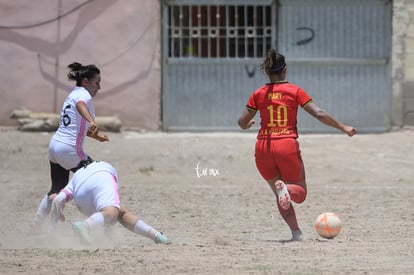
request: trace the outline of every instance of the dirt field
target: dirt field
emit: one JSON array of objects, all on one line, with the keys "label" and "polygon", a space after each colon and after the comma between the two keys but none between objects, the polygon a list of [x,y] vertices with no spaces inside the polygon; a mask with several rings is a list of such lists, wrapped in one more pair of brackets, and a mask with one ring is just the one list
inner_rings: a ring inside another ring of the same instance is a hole
[{"label": "dirt field", "polygon": [[[158,245],[117,225],[112,240],[106,240],[89,247],[81,246],[71,231],[70,223],[83,218],[71,202],[65,209],[67,221],[58,225],[58,234],[47,238],[30,236],[28,226],[41,199],[50,186],[47,148],[51,133],[26,133],[7,128],[0,128],[1,183],[0,204],[0,274],[257,274],[412,274],[414,269],[414,187],[413,183],[414,145],[414,131],[409,129],[382,134],[365,134],[349,138],[344,135],[302,135],[299,139],[306,168],[308,185],[308,196],[305,202],[295,206],[300,225],[307,239],[302,242],[288,242],[291,233],[276,211],[274,195],[257,172],[253,157],[255,133],[214,133],[210,134],[170,133],[140,133],[128,131],[118,134],[108,133],[111,142],[101,143],[90,140],[85,145],[86,150],[92,157],[112,163],[119,170],[121,202],[145,221],[165,233],[173,241],[171,245]],[[322,212],[336,212],[343,222],[342,234],[332,240],[325,240],[318,236],[313,227],[315,218]]]}]

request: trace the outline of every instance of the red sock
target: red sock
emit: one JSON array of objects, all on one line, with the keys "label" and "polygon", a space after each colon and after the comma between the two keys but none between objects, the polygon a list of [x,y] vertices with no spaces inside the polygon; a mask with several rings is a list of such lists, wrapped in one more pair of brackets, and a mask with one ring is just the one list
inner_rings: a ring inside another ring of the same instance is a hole
[{"label": "red sock", "polygon": [[302,186],[294,184],[287,184],[288,191],[290,195],[292,201],[296,202],[297,203],[302,203],[306,198],[307,193],[306,192],[304,188]]},{"label": "red sock", "polygon": [[295,211],[292,204],[290,206],[287,210],[282,209],[278,203],[276,202],[277,205],[280,213],[282,217],[288,225],[291,230],[298,230],[299,228],[296,216]]}]

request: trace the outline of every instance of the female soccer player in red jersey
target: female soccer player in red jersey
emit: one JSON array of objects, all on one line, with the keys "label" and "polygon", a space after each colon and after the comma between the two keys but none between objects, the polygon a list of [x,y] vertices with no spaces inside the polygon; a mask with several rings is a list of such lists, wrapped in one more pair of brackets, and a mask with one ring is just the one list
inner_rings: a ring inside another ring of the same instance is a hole
[{"label": "female soccer player in red jersey", "polygon": [[298,141],[297,124],[297,117],[298,105],[321,122],[345,133],[351,137],[357,133],[357,129],[351,126],[345,125],[317,106],[303,89],[285,80],[287,68],[284,56],[271,49],[260,68],[269,78],[270,82],[257,89],[247,101],[246,108],[238,120],[239,126],[243,129],[249,129],[254,123],[254,117],[259,111],[261,122],[261,127],[258,133],[255,149],[255,157],[257,169],[267,182],[277,198],[277,206],[282,217],[288,225],[292,232],[292,240],[297,241],[303,240],[303,236],[298,224],[295,212],[291,201],[301,203],[305,200],[307,192],[304,165],[302,160]]}]

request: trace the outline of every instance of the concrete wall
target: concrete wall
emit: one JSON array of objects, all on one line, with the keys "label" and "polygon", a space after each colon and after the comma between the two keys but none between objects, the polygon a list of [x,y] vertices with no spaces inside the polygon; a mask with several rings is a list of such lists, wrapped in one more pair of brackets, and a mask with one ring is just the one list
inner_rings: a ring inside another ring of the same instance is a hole
[{"label": "concrete wall", "polygon": [[404,46],[403,62],[404,66],[403,68],[404,73],[402,89],[403,97],[403,125],[414,125],[414,1],[406,0],[406,8],[405,12],[407,17],[407,23],[406,34],[405,39],[403,44]]},{"label": "concrete wall", "polygon": [[[161,118],[161,71],[160,52],[161,34],[160,1],[152,0],[44,0],[28,1],[0,0],[0,58],[2,62],[0,69],[0,125],[16,125],[16,121],[9,118],[10,111],[20,107],[25,107],[37,112],[59,112],[62,102],[74,84],[66,79],[67,65],[75,61],[87,64],[95,63],[102,70],[102,88],[94,100],[96,115],[117,115],[122,121],[124,126],[155,130],[160,129]],[[391,75],[393,82],[392,99],[392,125],[396,127],[407,125],[414,125],[414,0],[393,0],[393,13],[392,70]],[[57,21],[52,19],[61,16]]]},{"label": "concrete wall", "polygon": [[394,0],[393,5],[393,28],[392,59],[393,99],[393,119],[392,123],[394,127],[399,127],[407,125],[414,125],[414,1],[410,0]]},{"label": "concrete wall", "polygon": [[[67,80],[67,65],[75,61],[85,64],[96,64],[102,71],[102,88],[94,99],[95,111],[98,116],[109,115],[117,115],[122,121],[124,126],[130,126],[148,129],[159,129],[160,121],[161,78],[160,61],[160,43],[161,35],[160,2],[153,0],[58,0],[54,1],[46,0],[26,1],[0,0],[0,57],[2,65],[0,67],[0,125],[16,125],[16,121],[9,119],[10,111],[20,107],[25,107],[37,112],[59,112],[64,99],[75,83]],[[34,25],[52,19],[49,23]],[[52,20],[59,16],[64,15],[58,20]]]}]

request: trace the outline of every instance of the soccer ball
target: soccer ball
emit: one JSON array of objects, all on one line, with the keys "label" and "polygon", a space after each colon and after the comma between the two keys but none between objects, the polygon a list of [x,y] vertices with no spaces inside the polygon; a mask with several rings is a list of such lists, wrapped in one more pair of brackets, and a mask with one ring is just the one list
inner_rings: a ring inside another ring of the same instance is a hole
[{"label": "soccer ball", "polygon": [[323,213],[318,216],[315,222],[315,228],[318,234],[322,237],[328,239],[332,239],[336,237],[340,232],[342,227],[342,225],[341,221],[335,213],[328,212],[324,213]]}]

